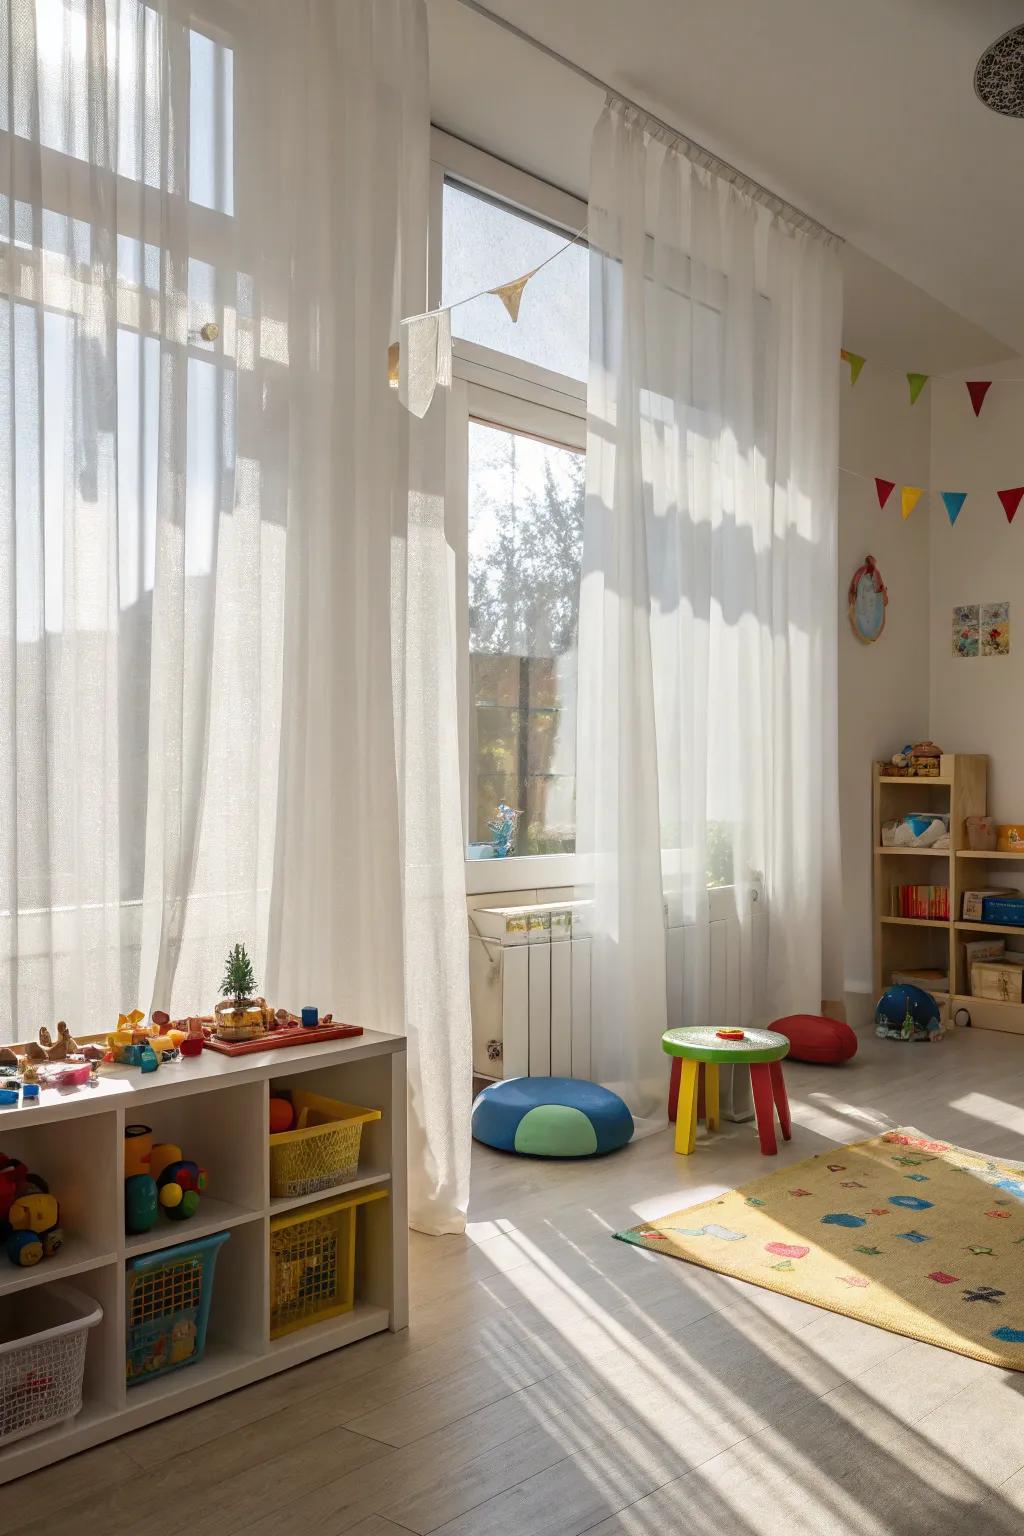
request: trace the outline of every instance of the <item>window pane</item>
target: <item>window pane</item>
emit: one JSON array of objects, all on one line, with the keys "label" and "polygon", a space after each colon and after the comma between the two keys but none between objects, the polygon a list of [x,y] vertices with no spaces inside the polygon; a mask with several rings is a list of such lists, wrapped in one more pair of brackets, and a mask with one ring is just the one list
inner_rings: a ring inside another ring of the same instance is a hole
[{"label": "window pane", "polygon": [[469,543],[471,702],[470,841],[489,843],[488,823],[501,801],[521,812],[516,851],[521,854],[573,851],[574,824],[577,638],[584,488],[584,455],[507,430],[471,421],[469,429]]},{"label": "window pane", "polygon": [[[588,370],[588,250],[583,244],[569,247],[530,281],[523,295],[518,321],[513,323],[499,298],[487,294],[452,310],[453,335],[584,381]],[[443,303],[449,303],[523,275],[564,246],[568,235],[535,222],[450,182],[445,182],[443,204]]]}]

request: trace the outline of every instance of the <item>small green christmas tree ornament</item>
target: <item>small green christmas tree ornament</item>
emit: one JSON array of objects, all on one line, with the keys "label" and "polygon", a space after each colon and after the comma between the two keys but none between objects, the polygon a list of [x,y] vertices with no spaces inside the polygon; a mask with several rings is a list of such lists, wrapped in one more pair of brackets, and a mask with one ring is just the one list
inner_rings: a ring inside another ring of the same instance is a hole
[{"label": "small green christmas tree ornament", "polygon": [[215,1010],[217,1035],[223,1040],[242,1041],[256,1038],[266,1033],[270,1027],[271,1011],[263,998],[256,996],[256,982],[251,962],[244,945],[237,942],[228,954],[224,976],[220,989],[223,1001],[217,1003]]},{"label": "small green christmas tree ornament", "polygon": [[227,958],[224,978],[220,990],[223,997],[233,999],[235,1008],[241,1011],[256,992],[256,984],[252,965],[245,946],[237,942],[230,951]]}]

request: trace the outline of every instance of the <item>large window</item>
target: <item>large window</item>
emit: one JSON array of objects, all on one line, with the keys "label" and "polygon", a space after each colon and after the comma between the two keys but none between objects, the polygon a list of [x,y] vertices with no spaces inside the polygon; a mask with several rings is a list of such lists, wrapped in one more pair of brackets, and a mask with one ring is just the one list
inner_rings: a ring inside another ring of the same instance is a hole
[{"label": "large window", "polygon": [[488,842],[488,822],[500,801],[520,811],[517,852],[530,855],[574,850],[576,651],[583,513],[584,461],[580,452],[482,422],[469,422],[469,508],[468,531],[470,685],[470,842]]},{"label": "large window", "polygon": [[[519,812],[515,852],[520,858],[574,854],[577,644],[585,472],[583,448],[588,340],[588,253],[584,243],[565,246],[587,215],[567,199],[550,221],[522,210],[542,188],[515,172],[512,184],[495,185],[510,201],[473,190],[445,175],[442,191],[442,299],[450,303],[548,264],[528,282],[515,323],[497,297],[486,294],[452,310],[455,371],[467,384],[466,646],[464,655],[466,836],[469,858],[478,861],[472,889],[498,888],[517,876],[509,864],[482,860],[491,843],[490,823],[501,803]],[[532,864],[527,880],[572,876],[550,864]]]}]

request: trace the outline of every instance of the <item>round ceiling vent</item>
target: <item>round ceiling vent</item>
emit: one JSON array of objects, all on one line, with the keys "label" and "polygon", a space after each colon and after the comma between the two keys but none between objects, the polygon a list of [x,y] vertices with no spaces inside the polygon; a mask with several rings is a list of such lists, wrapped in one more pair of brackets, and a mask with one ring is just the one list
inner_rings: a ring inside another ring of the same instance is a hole
[{"label": "round ceiling vent", "polygon": [[1024,117],[1024,25],[1011,29],[990,46],[980,58],[975,71],[974,84],[976,94],[985,105],[997,113],[1018,118]]}]

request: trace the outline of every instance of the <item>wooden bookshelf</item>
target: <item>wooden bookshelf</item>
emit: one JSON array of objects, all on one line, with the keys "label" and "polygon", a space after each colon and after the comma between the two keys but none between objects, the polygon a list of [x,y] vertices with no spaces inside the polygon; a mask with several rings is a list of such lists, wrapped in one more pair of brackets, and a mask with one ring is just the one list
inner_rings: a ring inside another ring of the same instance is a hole
[{"label": "wooden bookshelf", "polygon": [[[892,972],[913,967],[940,968],[949,975],[951,993],[963,989],[962,942],[957,921],[963,880],[977,881],[977,866],[962,860],[965,818],[986,813],[987,757],[976,754],[943,754],[938,777],[896,777],[885,773],[876,763],[873,774],[874,916],[874,981],[876,997],[891,983]],[[940,850],[882,846],[882,824],[910,812],[944,814],[950,817],[950,848]],[[900,917],[891,911],[891,888],[898,884],[948,885],[950,919]],[[952,1003],[949,994],[934,994],[946,1008]]]}]

